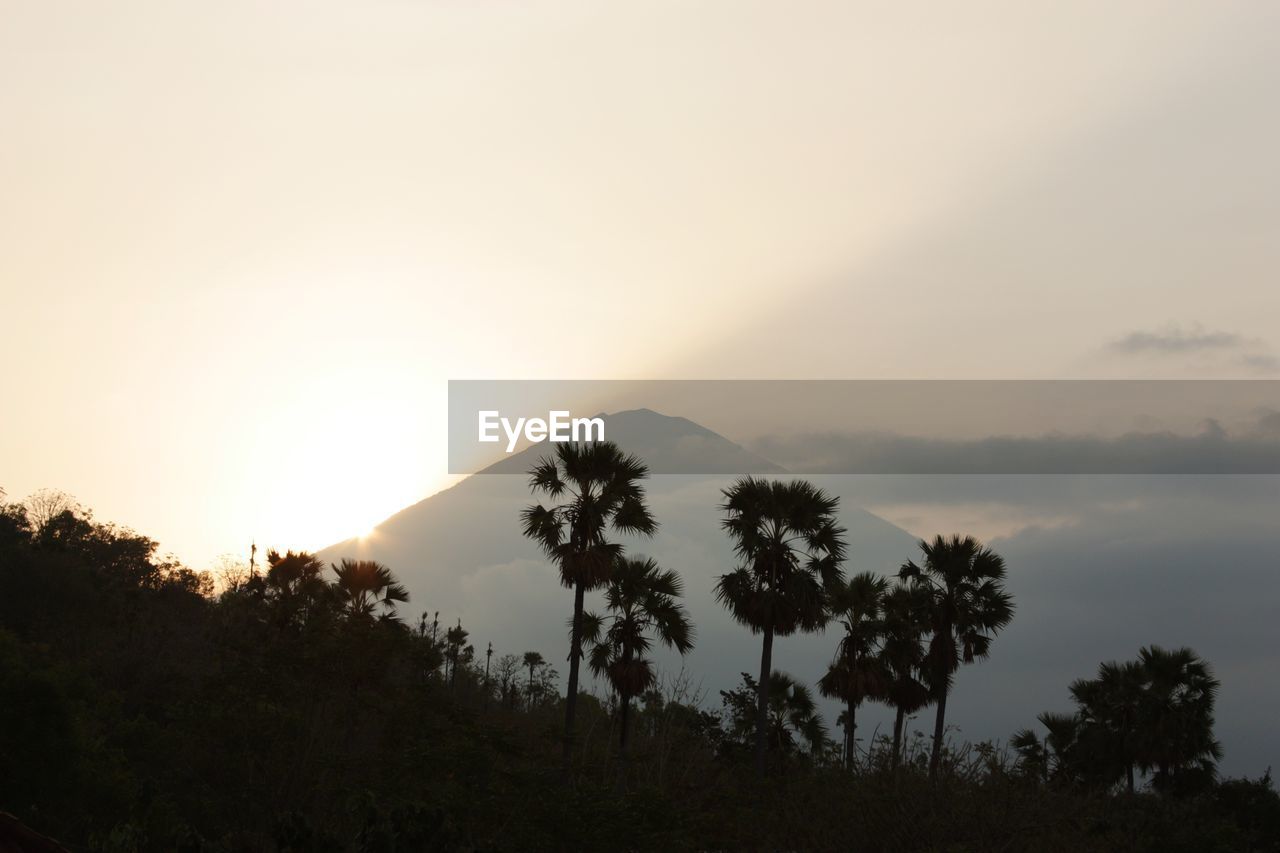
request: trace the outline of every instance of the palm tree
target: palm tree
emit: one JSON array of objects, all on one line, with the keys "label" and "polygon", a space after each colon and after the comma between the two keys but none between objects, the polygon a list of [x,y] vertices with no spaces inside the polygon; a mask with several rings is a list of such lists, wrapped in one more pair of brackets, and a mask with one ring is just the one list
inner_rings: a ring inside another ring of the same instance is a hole
[{"label": "palm tree", "polygon": [[856,757],[856,709],[865,698],[879,698],[885,694],[890,678],[886,665],[878,653],[883,630],[883,605],[888,583],[885,579],[869,572],[862,572],[829,592],[830,611],[845,627],[845,635],[841,638],[835,658],[817,685],[825,697],[843,700],[845,704],[844,723],[845,735],[843,753],[846,768],[853,769]]},{"label": "palm tree", "polygon": [[1136,730],[1138,718],[1148,687],[1150,675],[1140,662],[1115,663],[1107,662],[1100,665],[1097,680],[1078,680],[1070,686],[1071,695],[1080,707],[1082,723],[1099,727],[1097,734],[1106,733],[1106,757],[1114,759],[1124,770],[1127,790],[1131,795],[1135,792]]},{"label": "palm tree", "polygon": [[738,622],[763,635],[760,675],[758,685],[755,746],[757,770],[763,775],[766,768],[766,733],[774,636],[789,636],[798,630],[816,631],[824,627],[829,619],[827,590],[844,581],[840,567],[845,555],[844,529],[836,524],[837,499],[804,480],[780,481],[745,477],[723,491],[725,516],[722,525],[733,541],[740,564],[737,569],[720,577],[715,587],[716,597]]},{"label": "palm tree", "polygon": [[523,666],[529,669],[529,678],[527,691],[529,696],[530,705],[532,705],[533,687],[534,676],[536,668],[545,665],[545,661],[543,657],[539,652],[533,651],[526,651],[523,656]]},{"label": "palm tree", "polygon": [[250,589],[260,592],[272,607],[274,620],[280,628],[305,622],[321,603],[329,602],[329,589],[322,577],[324,563],[312,554],[302,551],[296,552],[289,550],[283,555],[271,548],[268,553],[268,570],[265,577],[251,579]]},{"label": "palm tree", "polygon": [[1020,729],[1010,739],[1009,745],[1019,754],[1019,766],[1032,777],[1047,783],[1049,776],[1049,755],[1047,743],[1041,741],[1036,733],[1030,729]]},{"label": "palm tree", "polygon": [[582,647],[582,627],[585,592],[606,584],[616,558],[621,555],[621,546],[605,539],[610,530],[623,535],[652,535],[658,526],[645,504],[645,492],[639,482],[648,476],[648,469],[636,456],[625,454],[612,442],[558,443],[554,457],[544,457],[530,470],[530,488],[534,494],[545,493],[554,503],[547,507],[537,503],[522,512],[523,534],[536,541],[559,568],[562,585],[575,590],[571,629],[563,759],[567,771],[572,749]]},{"label": "palm tree", "polygon": [[827,743],[825,726],[816,711],[816,704],[809,688],[785,672],[774,670],[770,673],[770,691],[767,709],[767,742],[782,755],[793,750],[797,737],[804,740],[811,754],[819,754]]},{"label": "palm tree", "polygon": [[1213,675],[1210,665],[1189,648],[1167,650],[1154,645],[1140,649],[1139,662],[1149,680],[1147,693],[1142,702],[1138,723],[1141,733],[1138,761],[1145,769],[1154,771],[1153,783],[1158,789],[1169,790],[1181,788],[1189,781],[1214,777],[1216,760],[1221,758],[1221,747],[1213,735],[1213,708],[1220,683]]},{"label": "palm tree", "polygon": [[644,656],[652,646],[653,638],[683,655],[691,649],[694,630],[686,610],[677,600],[683,595],[683,583],[676,572],[661,569],[653,559],[619,558],[603,595],[611,615],[603,617],[589,612],[583,616],[583,641],[592,647],[589,661],[592,672],[606,677],[619,696],[620,706],[619,750],[621,762],[625,770],[631,699],[655,685],[653,663]]},{"label": "palm tree", "polygon": [[449,658],[451,662],[449,679],[451,688],[456,686],[456,678],[460,652],[470,634],[462,627],[460,617],[456,626],[447,630],[446,635],[446,643],[449,649]]},{"label": "palm tree", "polygon": [[884,618],[881,658],[889,676],[884,698],[895,710],[891,767],[896,769],[901,757],[904,725],[907,717],[925,707],[931,701],[931,691],[920,678],[927,654],[923,640],[928,631],[927,605],[928,597],[920,590],[899,584],[885,594],[883,601]]},{"label": "palm tree", "polygon": [[1081,719],[1079,715],[1050,712],[1044,712],[1036,718],[1048,731],[1045,739],[1046,763],[1052,758],[1051,771],[1061,778],[1070,781],[1078,777],[1078,771],[1076,758],[1081,731]]},{"label": "palm tree", "polygon": [[970,536],[945,538],[939,534],[932,543],[921,540],[920,546],[924,557],[922,567],[909,560],[900,568],[899,577],[926,592],[929,597],[931,638],[926,665],[937,708],[930,764],[930,778],[937,780],[945,727],[946,702],[953,676],[961,664],[987,657],[995,635],[1011,621],[1013,613],[1012,597],[1004,590],[1005,565],[1002,558]]},{"label": "palm tree", "polygon": [[410,599],[406,588],[397,581],[389,568],[377,562],[364,560],[357,561],[346,559],[332,566],[337,576],[336,587],[341,599],[344,610],[350,618],[371,619],[376,608],[380,606],[388,617],[393,614],[397,603],[405,603]]}]

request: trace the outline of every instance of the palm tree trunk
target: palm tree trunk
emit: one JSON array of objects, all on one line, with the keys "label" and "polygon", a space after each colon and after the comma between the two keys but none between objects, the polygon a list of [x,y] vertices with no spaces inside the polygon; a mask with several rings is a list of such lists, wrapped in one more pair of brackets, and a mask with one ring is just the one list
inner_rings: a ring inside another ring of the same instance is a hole
[{"label": "palm tree trunk", "polygon": [[845,761],[846,769],[852,770],[854,766],[856,747],[856,739],[855,707],[851,699],[846,701],[845,750]]},{"label": "palm tree trunk", "polygon": [[905,712],[903,707],[899,706],[896,710],[893,737],[893,752],[891,758],[891,769],[896,769],[900,761],[902,742],[902,737],[905,718]]},{"label": "palm tree trunk", "polygon": [[625,790],[629,763],[628,746],[630,707],[630,696],[623,693],[620,697],[621,702],[620,715],[619,756],[617,787],[619,791]]},{"label": "palm tree trunk", "polygon": [[945,711],[948,691],[945,683],[939,693],[930,765],[930,780],[936,783],[938,776],[942,747],[945,730]]},{"label": "palm tree trunk", "polygon": [[768,720],[767,716],[773,635],[772,619],[766,621],[762,646],[761,671],[758,685],[755,745],[757,771],[761,776],[765,775],[767,767],[766,757]]},{"label": "palm tree trunk", "polygon": [[1121,748],[1126,766],[1126,781],[1128,794],[1133,795],[1135,791],[1134,766],[1133,760],[1129,753],[1128,740],[1128,727],[1127,725],[1122,729],[1121,736]]},{"label": "palm tree trunk", "polygon": [[571,637],[570,664],[566,701],[565,726],[562,758],[564,775],[568,775],[571,759],[579,677],[579,667],[581,655],[581,640],[585,590],[583,583],[579,581],[575,586],[575,599]]}]

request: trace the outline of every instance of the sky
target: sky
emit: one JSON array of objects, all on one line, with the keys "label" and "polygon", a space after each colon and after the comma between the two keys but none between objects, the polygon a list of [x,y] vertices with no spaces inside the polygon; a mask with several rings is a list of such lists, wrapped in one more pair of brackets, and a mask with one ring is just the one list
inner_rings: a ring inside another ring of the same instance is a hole
[{"label": "sky", "polygon": [[0,1],[0,383],[0,486],[16,499],[44,486],[68,491],[105,518],[135,527],[196,568],[257,544],[313,549],[367,530],[387,515],[447,485],[445,386],[450,378],[1279,378],[1280,229],[1280,6],[1263,3],[922,4],[705,2],[49,3]]}]

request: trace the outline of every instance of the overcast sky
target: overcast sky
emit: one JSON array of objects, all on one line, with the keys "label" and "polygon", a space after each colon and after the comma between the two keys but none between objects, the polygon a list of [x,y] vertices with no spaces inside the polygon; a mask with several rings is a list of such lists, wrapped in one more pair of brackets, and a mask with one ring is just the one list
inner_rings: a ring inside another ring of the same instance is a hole
[{"label": "overcast sky", "polygon": [[469,377],[1278,377],[1280,214],[1280,5],[1253,3],[924,4],[689,2],[61,3],[0,1],[0,360],[0,485],[17,498],[45,485],[70,491],[105,517],[138,527],[197,567],[257,542],[313,548],[358,532],[446,483],[445,379]]}]

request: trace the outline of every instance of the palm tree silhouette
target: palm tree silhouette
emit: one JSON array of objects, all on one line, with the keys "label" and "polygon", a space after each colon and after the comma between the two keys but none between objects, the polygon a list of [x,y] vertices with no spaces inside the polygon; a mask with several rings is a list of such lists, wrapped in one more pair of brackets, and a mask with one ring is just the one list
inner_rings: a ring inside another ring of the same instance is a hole
[{"label": "palm tree silhouette", "polygon": [[607,541],[606,533],[652,535],[658,526],[646,506],[644,489],[639,482],[648,476],[648,468],[635,456],[623,453],[613,442],[558,443],[554,457],[543,457],[531,470],[529,484],[533,494],[545,493],[555,503],[546,507],[538,503],[522,511],[523,534],[537,542],[559,569],[562,584],[574,590],[563,752],[564,769],[567,773],[572,750],[582,647],[582,626],[585,592],[600,587],[608,581],[613,564],[621,552],[621,545]]},{"label": "palm tree silhouette", "polygon": [[926,666],[937,709],[930,765],[930,778],[937,781],[945,726],[946,701],[953,676],[962,663],[971,663],[988,655],[994,636],[1011,621],[1013,613],[1012,597],[1002,588],[1006,569],[1002,558],[970,536],[945,538],[939,534],[932,543],[921,540],[920,546],[924,557],[922,567],[909,560],[900,568],[899,577],[926,592],[929,597],[929,613],[932,636],[927,656]]},{"label": "palm tree silhouette", "polygon": [[1147,770],[1154,771],[1152,781],[1156,789],[1177,790],[1196,780],[1211,780],[1215,773],[1215,764],[1222,756],[1221,746],[1213,737],[1213,708],[1220,683],[1213,675],[1209,664],[1188,648],[1167,650],[1155,645],[1139,649],[1139,663],[1150,680],[1140,708],[1139,725],[1143,735],[1137,761]]},{"label": "palm tree silhouette", "polygon": [[837,525],[835,515],[839,500],[804,480],[776,481],[745,477],[723,491],[724,528],[731,538],[741,566],[718,579],[715,589],[717,600],[728,609],[735,620],[763,636],[760,675],[758,686],[755,748],[757,771],[763,775],[766,768],[766,736],[773,640],[775,636],[789,636],[798,630],[817,631],[828,622],[827,590],[844,581],[840,567],[845,555],[844,529]]},{"label": "palm tree silhouette", "polygon": [[820,753],[827,742],[825,726],[816,711],[816,704],[809,688],[785,672],[774,670],[770,673],[770,691],[767,709],[768,743],[782,754],[790,752],[794,747],[797,738],[804,739],[811,754]]},{"label": "palm tree silhouette", "polygon": [[270,603],[273,621],[281,628],[304,622],[320,602],[329,601],[330,591],[322,576],[325,567],[323,562],[310,553],[289,551],[282,555],[272,548],[268,553],[268,569],[264,577],[251,579],[249,589],[261,594]]},{"label": "palm tree silhouette", "polygon": [[449,649],[449,658],[451,663],[449,680],[451,688],[455,687],[460,653],[469,636],[469,632],[464,629],[459,618],[456,626],[447,630],[446,635],[446,643]]},{"label": "palm tree silhouette", "polygon": [[832,616],[843,624],[845,632],[839,643],[836,656],[818,683],[819,690],[825,697],[843,700],[845,704],[843,757],[846,768],[853,769],[856,758],[856,711],[863,699],[884,697],[890,680],[890,675],[883,659],[878,653],[884,627],[883,605],[888,583],[885,579],[869,572],[862,572],[830,590],[829,605]]},{"label": "palm tree silhouette", "polygon": [[533,690],[533,681],[536,668],[544,665],[545,661],[543,657],[539,652],[533,651],[526,651],[523,656],[523,666],[529,669],[529,678],[527,690],[529,697],[530,704],[532,704]]},{"label": "palm tree silhouette", "polygon": [[1150,675],[1140,662],[1115,663],[1107,662],[1100,665],[1097,680],[1077,680],[1070,685],[1070,693],[1081,709],[1081,719],[1087,725],[1093,725],[1106,734],[1105,754],[1124,768],[1127,790],[1131,795],[1135,790],[1136,741],[1138,718],[1149,685]]},{"label": "palm tree silhouette", "polygon": [[901,757],[904,725],[907,717],[925,707],[931,701],[931,692],[921,678],[926,656],[924,638],[928,631],[928,596],[921,590],[900,584],[887,592],[883,600],[883,630],[881,657],[887,671],[888,679],[884,698],[895,711],[891,767],[896,769]]},{"label": "palm tree silhouette", "polygon": [[621,768],[620,784],[625,775],[631,699],[655,685],[653,663],[645,657],[655,640],[683,654],[691,650],[694,630],[686,610],[677,600],[683,596],[683,584],[677,572],[661,569],[653,559],[618,558],[604,593],[608,616],[585,613],[583,620],[583,642],[591,646],[589,664],[593,674],[605,676],[618,695],[620,704],[619,752]]},{"label": "palm tree silhouette", "polygon": [[407,589],[397,581],[389,568],[374,561],[345,559],[332,566],[337,576],[336,586],[340,595],[344,611],[352,618],[372,618],[374,611],[380,606],[386,615],[394,613],[396,604],[409,601]]}]

